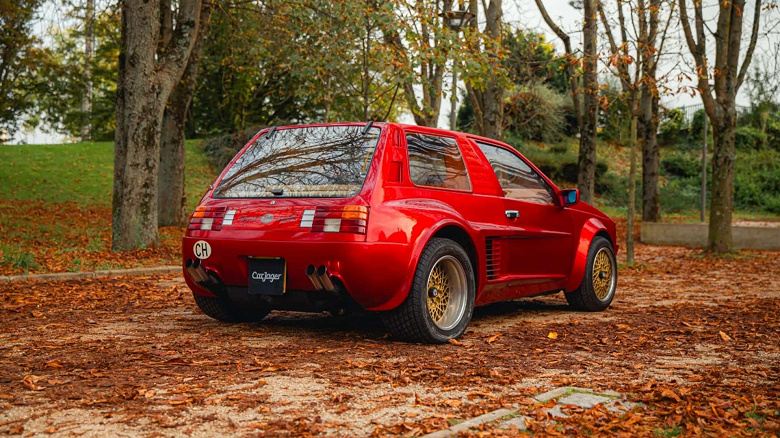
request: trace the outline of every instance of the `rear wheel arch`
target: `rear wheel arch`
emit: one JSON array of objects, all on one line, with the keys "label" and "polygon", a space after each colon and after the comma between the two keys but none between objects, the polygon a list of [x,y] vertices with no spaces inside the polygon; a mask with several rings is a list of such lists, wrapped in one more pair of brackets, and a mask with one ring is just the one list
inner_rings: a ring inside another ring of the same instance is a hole
[{"label": "rear wheel arch", "polygon": [[446,225],[434,233],[428,240],[425,245],[434,238],[445,238],[453,241],[462,247],[468,256],[474,273],[476,290],[479,291],[480,282],[479,281],[479,267],[476,246],[468,233],[461,227],[457,225]]}]

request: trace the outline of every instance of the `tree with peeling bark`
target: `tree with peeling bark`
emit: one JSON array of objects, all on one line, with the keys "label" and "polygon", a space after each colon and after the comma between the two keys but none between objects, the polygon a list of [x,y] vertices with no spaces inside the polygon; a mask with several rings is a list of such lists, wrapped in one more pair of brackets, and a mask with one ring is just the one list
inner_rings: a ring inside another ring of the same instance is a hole
[{"label": "tree with peeling bark", "polygon": [[[714,154],[712,161],[713,175],[707,251],[715,253],[728,253],[733,247],[731,224],[733,211],[735,156],[735,136],[737,112],[736,105],[736,96],[745,78],[758,40],[762,7],[762,0],[755,0],[748,47],[743,47],[743,27],[747,13],[745,0],[738,0],[718,2],[718,11],[714,33],[705,19],[701,1],[680,0],[679,7],[683,31],[688,48],[694,60],[698,90],[713,131]],[[715,58],[712,64],[707,47],[708,40],[715,44]],[[688,1],[692,2],[694,14],[692,21],[688,15]],[[712,37],[708,38],[705,28]]]},{"label": "tree with peeling bark", "polygon": [[[185,125],[195,90],[197,75],[201,57],[204,36],[207,30],[212,6],[207,4],[201,16],[199,29],[184,71],[180,81],[175,85],[165,109],[162,124],[160,147],[160,162],[158,188],[158,226],[183,225],[187,219],[185,188]],[[173,35],[173,23],[170,0],[161,0],[161,37],[158,43],[158,56],[162,57]]]},{"label": "tree with peeling bark", "polygon": [[[467,72],[464,76],[467,92],[473,107],[476,127],[479,134],[489,138],[501,139],[504,125],[504,113],[505,69],[502,65],[501,40],[503,36],[502,31],[502,0],[491,0],[486,6],[483,0],[484,15],[486,19],[485,28],[480,32],[477,21],[473,19],[466,34],[481,38],[471,38],[473,44],[478,44],[482,47],[475,47],[469,52],[478,53],[484,53],[486,57],[480,65],[487,66],[487,69],[480,71],[481,80],[477,82],[474,72]],[[479,13],[477,0],[469,0],[469,12],[476,17]]]},{"label": "tree with peeling bark", "polygon": [[170,37],[160,57],[157,50],[163,31],[160,0],[121,0],[121,51],[119,56],[116,107],[116,121],[112,220],[112,248],[116,251],[131,250],[155,245],[159,242],[158,225],[158,192],[161,130],[166,103],[185,70],[202,21],[207,21],[212,5],[201,0],[182,0],[178,2],[175,24],[171,31]]},{"label": "tree with peeling bark", "polygon": [[[442,99],[443,78],[446,70],[446,63],[453,48],[454,39],[453,32],[446,27],[439,15],[452,9],[453,0],[404,0],[399,2],[397,28],[384,30],[387,44],[395,50],[397,62],[400,67],[401,80],[404,98],[414,118],[416,124],[423,126],[436,126],[438,122]],[[418,84],[421,91],[419,98],[414,86]]]},{"label": "tree with peeling bark", "polygon": [[583,105],[582,124],[580,130],[580,143],[578,165],[578,188],[581,194],[581,199],[587,203],[592,204],[594,200],[595,184],[596,140],[597,136],[599,88],[597,74],[598,51],[597,46],[597,8],[598,0],[583,0],[584,21],[583,28]]},{"label": "tree with peeling bark", "polygon": [[[620,81],[623,92],[626,96],[630,117],[629,139],[630,155],[629,186],[628,202],[626,247],[627,261],[629,265],[633,264],[634,254],[634,240],[633,236],[635,209],[636,154],[637,130],[637,125],[640,112],[639,107],[640,79],[643,51],[638,43],[633,45],[634,55],[630,54],[631,42],[629,38],[628,28],[624,10],[624,1],[617,0],[618,26],[621,38],[619,46],[613,34],[611,26],[604,9],[603,4],[599,3],[598,10],[609,44],[611,55],[607,65],[616,69],[615,74]],[[634,67],[633,73],[629,70],[632,63]]]},{"label": "tree with peeling bark", "polygon": [[[583,0],[583,53],[581,62],[582,66],[582,88],[579,87],[578,80],[574,72],[575,59],[571,47],[570,38],[550,17],[544,5],[542,0],[536,0],[537,6],[546,23],[563,41],[571,66],[566,70],[569,76],[573,102],[577,116],[580,138],[578,165],[578,188],[583,201],[592,204],[594,199],[597,125],[598,121],[598,111],[599,89],[597,71],[598,52],[597,47],[597,10],[598,0]],[[579,95],[582,95],[582,105],[580,105]]]},{"label": "tree with peeling bark", "polygon": [[[628,232],[626,242],[627,263],[632,265],[634,254],[634,240],[633,236],[635,208],[636,156],[637,139],[640,132],[643,146],[643,164],[654,163],[654,171],[643,165],[643,179],[643,186],[645,193],[655,191],[654,199],[657,209],[655,214],[660,215],[660,209],[658,201],[658,149],[657,144],[658,92],[656,72],[658,60],[662,53],[668,29],[673,17],[671,4],[659,46],[655,45],[658,38],[658,17],[663,3],[659,0],[650,0],[649,5],[642,0],[638,0],[635,6],[630,0],[616,0],[616,6],[618,27],[621,39],[619,44],[615,38],[603,4],[599,3],[598,10],[608,41],[611,55],[607,64],[619,79],[628,104],[630,119],[630,146],[629,188],[627,222]],[[648,212],[645,207],[647,198],[643,196],[643,213]],[[647,190],[650,184],[654,185],[653,190]],[[649,107],[641,104],[650,101]],[[643,220],[652,220],[647,218],[643,215]],[[624,10],[628,7],[628,16]],[[629,29],[635,29],[634,35]],[[633,74],[629,69],[633,65]]]},{"label": "tree with peeling bark", "polygon": [[582,107],[580,98],[579,83],[579,73],[577,72],[576,65],[579,64],[579,60],[575,55],[572,49],[570,36],[560,28],[549,15],[542,0],[535,0],[537,7],[545,22],[550,28],[563,42],[567,62],[565,71],[569,81],[570,93],[574,110],[576,117],[577,127],[578,131],[582,125]]}]

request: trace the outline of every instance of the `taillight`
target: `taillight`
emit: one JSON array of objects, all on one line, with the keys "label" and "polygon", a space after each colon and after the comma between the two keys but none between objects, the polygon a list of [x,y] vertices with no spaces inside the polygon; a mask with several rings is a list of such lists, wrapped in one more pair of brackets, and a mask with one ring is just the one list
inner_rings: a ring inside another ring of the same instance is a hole
[{"label": "taillight", "polygon": [[306,210],[302,217],[301,226],[310,225],[312,232],[336,232],[360,234],[366,234],[366,230],[368,215],[368,207],[355,205],[348,205],[341,207],[317,207],[312,210]]},{"label": "taillight", "polygon": [[[223,221],[227,222],[228,218],[226,219],[227,207],[216,207],[198,206],[192,216],[189,223],[188,230],[205,230],[218,231],[222,229]],[[229,218],[232,222],[232,213]]]}]

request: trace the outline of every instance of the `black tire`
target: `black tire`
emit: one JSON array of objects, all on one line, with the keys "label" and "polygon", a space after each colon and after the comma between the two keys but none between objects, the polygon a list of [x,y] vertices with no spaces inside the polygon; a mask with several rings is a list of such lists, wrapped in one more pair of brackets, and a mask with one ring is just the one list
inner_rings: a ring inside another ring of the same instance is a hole
[{"label": "black tire", "polygon": [[[612,244],[604,237],[598,236],[593,239],[590,245],[584,277],[579,288],[571,292],[565,293],[566,300],[573,309],[593,312],[606,310],[610,305],[614,297],[617,285],[617,266]],[[597,264],[598,276],[594,271],[594,264]]]},{"label": "black tire", "polygon": [[463,334],[473,314],[475,295],[475,285],[474,272],[468,256],[461,246],[452,240],[441,238],[434,238],[427,245],[418,261],[411,289],[405,301],[395,309],[382,313],[382,319],[387,329],[393,337],[401,340],[428,343],[444,343]]},{"label": "black tire", "polygon": [[262,320],[271,310],[258,308],[248,309],[242,309],[237,306],[226,298],[203,296],[193,293],[194,298],[197,305],[203,313],[212,318],[224,322],[232,323],[243,322],[256,322]]}]

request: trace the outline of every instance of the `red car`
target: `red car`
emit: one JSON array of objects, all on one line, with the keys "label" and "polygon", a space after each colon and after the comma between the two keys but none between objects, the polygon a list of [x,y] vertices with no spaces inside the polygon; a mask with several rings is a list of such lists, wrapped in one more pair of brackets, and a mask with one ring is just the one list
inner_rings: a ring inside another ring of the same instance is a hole
[{"label": "red car", "polygon": [[497,141],[472,135],[416,126],[368,122],[276,127],[261,131],[236,156],[209,189],[191,217],[182,248],[185,278],[202,312],[225,322],[258,321],[274,309],[341,312],[355,308],[379,312],[389,332],[398,339],[441,344],[464,333],[476,306],[498,301],[563,291],[569,303],[578,310],[599,311],[608,308],[614,296],[617,284],[615,223],[603,213],[580,200],[577,189],[562,190],[512,147]]}]

